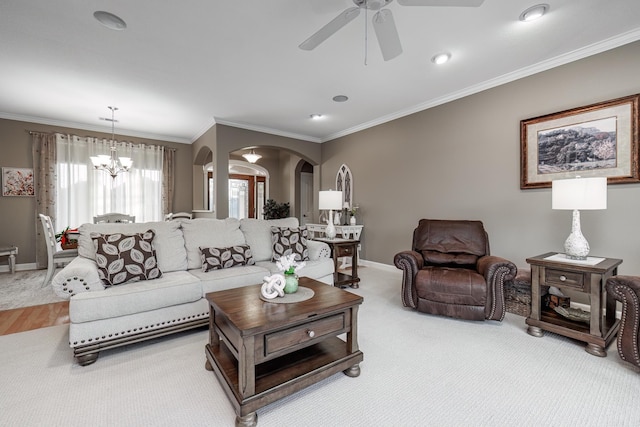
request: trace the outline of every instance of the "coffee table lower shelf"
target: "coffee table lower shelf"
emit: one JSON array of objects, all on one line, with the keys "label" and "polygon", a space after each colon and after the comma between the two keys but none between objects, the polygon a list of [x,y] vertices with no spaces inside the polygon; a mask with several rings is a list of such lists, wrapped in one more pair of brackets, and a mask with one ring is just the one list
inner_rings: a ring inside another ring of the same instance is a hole
[{"label": "coffee table lower shelf", "polygon": [[216,347],[206,344],[205,351],[207,362],[207,369],[212,368],[238,414],[244,416],[253,413],[258,409],[342,371],[349,376],[357,376],[359,373],[349,371],[363,361],[363,353],[359,351],[349,353],[343,340],[333,337],[313,345],[260,364],[256,366],[255,394],[244,398],[240,394],[238,384],[238,364],[236,359],[223,342]]}]

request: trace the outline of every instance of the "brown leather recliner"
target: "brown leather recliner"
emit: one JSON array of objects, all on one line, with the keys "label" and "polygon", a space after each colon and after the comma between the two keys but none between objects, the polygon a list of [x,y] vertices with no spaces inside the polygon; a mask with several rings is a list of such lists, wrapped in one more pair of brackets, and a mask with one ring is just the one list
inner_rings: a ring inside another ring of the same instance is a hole
[{"label": "brown leather recliner", "polygon": [[620,322],[620,328],[618,332],[617,343],[618,352],[621,359],[634,365],[640,368],[640,302],[640,277],[634,276],[615,276],[607,279],[606,284],[606,290],[615,299],[622,303],[622,314]]},{"label": "brown leather recliner", "polygon": [[396,254],[394,260],[396,267],[403,270],[402,299],[404,306],[413,308],[421,312],[441,315],[470,320],[481,320],[488,319],[501,321],[505,316],[504,281],[513,280],[517,272],[516,266],[508,260],[490,255],[488,236],[481,221],[420,219],[418,227],[414,230],[412,250]]}]

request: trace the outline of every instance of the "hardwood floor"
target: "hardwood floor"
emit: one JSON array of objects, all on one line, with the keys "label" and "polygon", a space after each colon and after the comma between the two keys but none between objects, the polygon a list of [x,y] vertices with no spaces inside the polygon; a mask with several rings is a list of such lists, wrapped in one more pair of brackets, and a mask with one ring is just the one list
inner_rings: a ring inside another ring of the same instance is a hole
[{"label": "hardwood floor", "polygon": [[69,323],[69,301],[61,302],[0,311],[0,335],[6,335],[40,328]]}]

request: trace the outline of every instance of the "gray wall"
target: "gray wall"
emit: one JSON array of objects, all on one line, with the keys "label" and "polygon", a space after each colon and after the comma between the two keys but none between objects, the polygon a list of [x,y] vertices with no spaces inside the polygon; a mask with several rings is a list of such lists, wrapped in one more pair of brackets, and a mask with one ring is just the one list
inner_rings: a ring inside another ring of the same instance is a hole
[{"label": "gray wall", "polygon": [[[322,188],[334,187],[335,175],[340,165],[346,162],[354,175],[354,202],[360,205],[364,225],[362,259],[392,265],[395,253],[410,248],[412,233],[420,218],[478,219],[483,221],[490,237],[492,253],[509,258],[520,267],[527,267],[525,258],[550,251],[563,251],[563,244],[571,229],[571,211],[551,211],[551,189],[520,190],[520,146],[519,125],[521,120],[633,94],[640,92],[640,41],[507,84],[325,143],[322,147]],[[582,230],[591,247],[591,255],[624,259],[618,273],[640,274],[640,236],[636,214],[640,209],[640,184],[609,185],[607,211],[582,211]]]},{"label": "gray wall", "polygon": [[[35,263],[35,248],[37,216],[35,197],[6,197],[0,196],[0,246],[17,245],[19,252],[17,259],[17,264],[30,264]],[[0,167],[33,168],[31,137],[27,131],[70,133],[82,136],[87,135],[102,138],[110,138],[111,134],[11,120],[0,119]],[[183,144],[125,136],[116,135],[116,139],[140,143],[159,145],[176,149],[176,190],[174,196],[174,211],[190,211],[192,203],[191,194],[191,146]],[[1,263],[6,267],[6,258],[2,258]],[[68,224],[73,227],[81,224]]]}]

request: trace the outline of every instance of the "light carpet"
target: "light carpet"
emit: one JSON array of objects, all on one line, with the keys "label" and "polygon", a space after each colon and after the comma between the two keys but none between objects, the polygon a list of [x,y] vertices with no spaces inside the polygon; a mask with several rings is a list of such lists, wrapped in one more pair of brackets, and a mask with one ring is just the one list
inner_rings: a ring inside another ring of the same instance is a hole
[{"label": "light carpet", "polygon": [[43,288],[42,284],[46,275],[46,270],[27,270],[25,271],[18,271],[14,274],[8,273],[0,273],[0,310],[5,310],[23,307],[46,304],[65,300],[55,294],[50,284]]},{"label": "light carpet", "polygon": [[[400,273],[369,267],[361,269],[361,288],[353,291],[365,297],[359,313],[359,345],[364,354],[361,376],[353,379],[340,373],[258,411],[258,426],[531,426],[548,425],[571,426],[640,426],[640,372],[620,360],[614,345],[609,346],[607,358],[596,357],[584,352],[584,344],[549,333],[540,339],[528,335],[523,317],[508,313],[503,322],[471,322],[421,314],[402,307],[400,296]],[[213,374],[204,369],[207,332],[201,329],[101,353],[95,364],[83,368],[75,364],[68,346],[67,326],[54,327],[0,337],[0,426],[234,426],[235,412]]]}]

